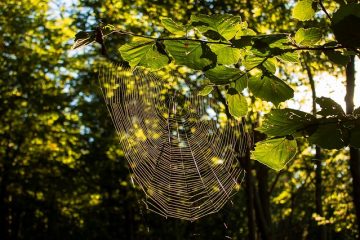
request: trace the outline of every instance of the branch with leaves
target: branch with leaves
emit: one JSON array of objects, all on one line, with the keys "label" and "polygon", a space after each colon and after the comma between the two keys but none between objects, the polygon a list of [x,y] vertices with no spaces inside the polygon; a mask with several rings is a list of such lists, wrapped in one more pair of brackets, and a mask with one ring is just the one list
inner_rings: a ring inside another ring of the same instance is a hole
[{"label": "branch with leaves", "polygon": [[[129,41],[119,48],[122,60],[127,62],[132,67],[139,66],[157,70],[171,63],[185,66],[196,71],[203,71],[204,75],[208,80],[208,84],[204,85],[199,93],[201,95],[209,95],[215,87],[226,86],[226,101],[230,114],[238,119],[247,114],[248,108],[246,98],[242,93],[246,87],[252,95],[265,101],[271,102],[276,106],[294,96],[294,90],[283,80],[276,76],[277,66],[286,63],[299,63],[298,52],[303,51],[321,51],[332,61],[337,64],[346,65],[352,55],[359,53],[360,44],[359,35],[347,26],[354,17],[359,21],[360,17],[360,4],[354,4],[343,5],[331,18],[321,1],[316,3],[331,21],[331,27],[337,41],[329,41],[317,46],[320,41],[325,42],[319,28],[299,28],[295,34],[282,33],[270,34],[256,34],[240,17],[227,14],[218,14],[210,16],[200,14],[191,16],[190,21],[185,25],[174,21],[170,18],[162,18],[161,22],[165,31],[158,37],[141,35],[118,29],[111,25],[101,26],[92,31],[78,33],[75,38],[74,49],[96,42],[101,43],[103,55],[107,55],[105,46],[106,40],[111,34],[122,35]],[[258,130],[268,135],[270,139],[257,143],[255,149],[252,153],[252,158],[258,160],[276,170],[282,169],[288,161],[295,156],[297,149],[295,137],[302,136],[308,136],[310,141],[325,148],[337,148],[349,145],[359,147],[359,142],[351,136],[358,136],[359,123],[357,111],[351,117],[340,113],[338,107],[332,100],[320,98],[318,102],[323,109],[319,114],[324,117],[319,119],[312,115],[289,109],[276,109],[266,116],[263,125]],[[313,0],[300,0],[293,8],[293,17],[301,21],[313,20],[316,10]],[[331,144],[323,142],[322,138],[327,131],[336,131],[338,139]],[[328,122],[335,119],[335,123]]]}]

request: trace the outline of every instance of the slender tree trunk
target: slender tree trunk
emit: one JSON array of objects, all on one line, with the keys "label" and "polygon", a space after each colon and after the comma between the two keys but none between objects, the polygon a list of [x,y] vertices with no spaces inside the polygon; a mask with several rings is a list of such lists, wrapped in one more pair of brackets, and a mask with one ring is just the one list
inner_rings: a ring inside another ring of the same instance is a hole
[{"label": "slender tree trunk", "polygon": [[[358,233],[360,236],[360,177],[360,158],[359,149],[354,148],[350,146],[350,158],[349,162],[351,175],[352,175],[353,185],[353,200],[355,208],[357,222],[358,228]],[[355,78],[355,58],[356,57],[352,56],[350,61],[346,67],[346,95],[345,99],[346,103],[346,113],[351,114],[354,109],[354,100]]]},{"label": "slender tree trunk", "polygon": [[8,144],[6,146],[6,150],[4,155],[2,158],[3,164],[2,162],[2,167],[0,187],[0,239],[8,240],[11,236],[10,234],[11,232],[9,218],[9,207],[8,200],[9,196],[7,188],[9,183],[9,174],[11,166],[10,151],[9,144],[10,140],[8,140]]},{"label": "slender tree trunk", "polygon": [[[315,161],[316,161],[315,166],[316,164],[315,177],[315,195],[316,213],[320,216],[324,216],[323,210],[322,199],[322,159],[321,148],[318,146],[316,146]],[[324,225],[318,225],[318,233],[319,239],[323,240],[327,239],[326,232],[326,226]]]},{"label": "slender tree trunk", "polygon": [[261,235],[261,239],[268,240],[272,239],[272,232],[270,204],[270,197],[268,187],[268,175],[269,169],[262,164],[258,163],[256,167],[256,173],[258,184],[258,192],[255,191],[255,200],[258,224],[260,229]]},{"label": "slender tree trunk", "polygon": [[[7,170],[4,166],[0,187],[0,239],[4,239],[5,240],[10,239],[10,227],[8,219],[9,212],[7,200],[8,200],[7,188],[8,176]],[[6,165],[6,163],[3,164]]]},{"label": "slender tree trunk", "polygon": [[252,166],[250,156],[250,149],[248,148],[247,147],[245,156],[241,159],[240,160],[241,164],[244,169],[246,173],[245,177],[245,181],[246,203],[247,207],[248,229],[248,239],[251,240],[255,240],[256,238],[256,228],[255,221],[254,208],[255,210],[254,201],[254,182],[252,172]]},{"label": "slender tree trunk", "polygon": [[[316,212],[318,215],[323,217],[322,194],[322,158],[321,149],[319,146],[315,146],[316,153],[315,154],[315,164],[316,168],[315,173],[315,198]],[[315,84],[311,70],[307,62],[309,58],[309,54],[307,53],[305,54],[304,55],[304,64],[309,80],[311,88],[312,94],[312,111],[314,116],[316,116],[317,111],[316,106],[316,91]],[[327,239],[326,234],[326,226],[324,225],[317,225],[318,231],[318,235],[320,240],[324,240]]]}]

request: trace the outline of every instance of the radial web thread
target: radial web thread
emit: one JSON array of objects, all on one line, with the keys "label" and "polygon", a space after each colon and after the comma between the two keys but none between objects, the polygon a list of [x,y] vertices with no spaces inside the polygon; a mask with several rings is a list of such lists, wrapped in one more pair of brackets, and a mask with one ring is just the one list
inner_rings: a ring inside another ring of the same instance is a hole
[{"label": "radial web thread", "polygon": [[245,172],[238,166],[237,157],[244,152],[246,144],[243,126],[240,122],[231,119],[220,122],[212,112],[216,112],[217,102],[209,97],[191,96],[184,96],[163,87],[163,80],[153,73],[143,69],[131,70],[120,66],[103,67],[99,71],[99,79],[102,92],[115,127],[123,150],[128,161],[135,182],[142,188],[146,195],[146,202],[148,209],[166,217],[171,217],[193,221],[212,213],[218,212],[239,188],[238,178]]}]

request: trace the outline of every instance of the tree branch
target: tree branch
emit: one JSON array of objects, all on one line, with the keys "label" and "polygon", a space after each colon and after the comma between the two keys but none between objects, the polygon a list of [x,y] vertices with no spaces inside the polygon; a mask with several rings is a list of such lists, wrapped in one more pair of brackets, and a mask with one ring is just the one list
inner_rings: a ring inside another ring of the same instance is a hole
[{"label": "tree branch", "polygon": [[232,44],[228,42],[214,41],[209,41],[198,39],[182,37],[166,38],[160,38],[137,34],[130,32],[119,30],[115,30],[113,31],[103,37],[110,35],[114,33],[117,34],[122,35],[126,35],[140,37],[157,41],[172,40],[176,41],[177,40],[191,41],[204,43],[209,44],[220,44],[225,45],[232,46]]},{"label": "tree branch", "polygon": [[[153,40],[156,41],[162,41],[166,40],[175,41],[183,40],[184,41],[190,41],[203,43],[208,44],[219,44],[234,47],[234,45],[230,42],[214,41],[210,41],[199,39],[183,37],[155,37],[143,35],[121,30],[115,30],[105,35],[104,34],[104,38],[112,34],[126,35],[140,37]],[[333,46],[327,46],[323,45],[311,47],[302,47],[294,45],[293,44],[294,48],[286,49],[285,49],[280,53],[299,51],[305,50],[324,51],[340,49],[345,49],[347,48],[341,45]],[[271,56],[266,56],[269,57],[273,57]]]},{"label": "tree branch", "polygon": [[322,2],[322,0],[319,0],[319,4],[321,8],[324,12],[330,21],[332,21],[332,19],[328,12],[327,11]]}]

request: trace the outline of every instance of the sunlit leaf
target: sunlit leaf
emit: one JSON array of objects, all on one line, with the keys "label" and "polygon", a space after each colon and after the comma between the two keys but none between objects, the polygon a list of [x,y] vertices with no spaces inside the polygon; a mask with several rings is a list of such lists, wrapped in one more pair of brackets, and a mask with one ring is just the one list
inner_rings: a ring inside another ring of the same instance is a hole
[{"label": "sunlit leaf", "polygon": [[227,65],[236,64],[239,60],[241,54],[241,50],[228,45],[220,44],[208,44],[210,48],[217,56],[217,63],[220,64]]},{"label": "sunlit leaf", "polygon": [[267,60],[263,57],[260,57],[252,55],[248,55],[242,63],[243,66],[248,70],[252,69],[257,66],[261,64],[265,61]]},{"label": "sunlit leaf", "polygon": [[119,48],[120,53],[123,59],[129,63],[131,67],[142,66],[154,69],[158,69],[168,64],[169,60],[165,54],[159,52],[155,40],[138,37],[134,37],[131,42],[123,45]]},{"label": "sunlit leaf", "polygon": [[276,105],[288,99],[292,98],[294,94],[294,90],[285,83],[285,82],[273,75],[271,76],[265,76],[261,74],[257,74],[259,75],[254,76],[249,79],[249,88],[252,93],[257,97],[263,100],[272,102]]},{"label": "sunlit leaf", "polygon": [[179,35],[183,36],[186,35],[186,29],[184,25],[180,23],[175,22],[173,19],[164,17],[162,19],[161,17],[161,22],[164,27],[171,33],[175,35]]},{"label": "sunlit leaf", "polygon": [[248,87],[248,75],[246,74],[241,74],[243,75],[234,82],[236,83],[233,83],[233,87],[239,92],[240,92],[246,88]]},{"label": "sunlit leaf", "polygon": [[292,11],[292,16],[297,19],[303,21],[310,20],[314,17],[315,13],[315,11],[313,8],[313,1],[311,0],[301,0],[297,2]]},{"label": "sunlit leaf", "polygon": [[95,31],[81,31],[76,34],[75,37],[74,43],[71,49],[76,49],[90,44],[94,42],[95,42]]},{"label": "sunlit leaf", "polygon": [[296,52],[287,52],[285,53],[284,53],[280,55],[276,56],[279,59],[284,62],[294,63],[298,63],[299,61],[298,53]]},{"label": "sunlit leaf", "polygon": [[181,40],[165,40],[164,42],[166,49],[171,55],[175,60],[176,65],[184,65],[196,70],[202,70],[206,67],[214,63],[214,60],[211,55],[205,53],[204,48],[200,42]]},{"label": "sunlit leaf", "polygon": [[197,15],[192,15],[191,17],[192,25],[196,27],[203,34],[211,39],[218,40],[222,38],[226,40],[229,40],[235,37],[236,33],[242,28],[241,24],[241,19],[239,16],[235,16],[228,14],[215,14],[210,16],[201,14]]},{"label": "sunlit leaf", "polygon": [[263,122],[261,126],[257,128],[257,130],[266,134],[269,136],[281,136],[292,135],[298,132],[302,132],[312,130],[308,128],[310,124],[314,124],[316,122],[316,118],[312,115],[304,112],[293,109],[273,109],[270,113],[266,114]]},{"label": "sunlit leaf", "polygon": [[269,71],[270,73],[275,74],[276,70],[276,59],[274,58],[270,58],[268,59],[262,64],[265,68],[265,69]]},{"label": "sunlit leaf", "polygon": [[211,93],[212,89],[213,91],[213,86],[209,85],[207,85],[201,89],[198,93],[199,96],[206,96]]},{"label": "sunlit leaf", "polygon": [[260,162],[277,171],[279,171],[285,167],[288,162],[294,158],[297,152],[297,143],[295,139],[290,140],[286,138],[279,138],[275,139],[267,140],[256,143],[255,150],[251,152],[251,158]]},{"label": "sunlit leaf", "polygon": [[230,114],[235,118],[238,119],[246,115],[248,111],[248,107],[247,102],[245,97],[238,92],[237,91],[237,90],[233,88],[229,88],[226,95],[226,99]]},{"label": "sunlit leaf", "polygon": [[215,84],[224,84],[236,81],[237,80],[241,77],[243,73],[239,69],[222,66],[216,66],[215,68],[208,70],[205,72],[205,76],[212,82]]},{"label": "sunlit leaf", "polygon": [[297,44],[305,46],[310,46],[315,44],[321,39],[322,35],[320,29],[316,28],[309,28],[307,29],[301,28],[296,32],[295,36],[295,40],[297,43]]},{"label": "sunlit leaf", "polygon": [[242,29],[238,31],[235,37],[236,39],[240,38],[244,36],[252,36],[256,35],[256,32],[254,30],[247,28],[246,29]]}]

